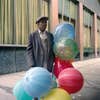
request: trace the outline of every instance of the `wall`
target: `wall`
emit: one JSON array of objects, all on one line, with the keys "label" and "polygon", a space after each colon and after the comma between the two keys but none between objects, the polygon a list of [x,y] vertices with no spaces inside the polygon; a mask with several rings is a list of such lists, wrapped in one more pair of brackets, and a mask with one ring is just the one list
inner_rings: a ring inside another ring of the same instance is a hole
[{"label": "wall", "polygon": [[0,47],[0,74],[14,73],[15,72],[27,70],[30,68],[27,66],[25,54],[26,47]]}]

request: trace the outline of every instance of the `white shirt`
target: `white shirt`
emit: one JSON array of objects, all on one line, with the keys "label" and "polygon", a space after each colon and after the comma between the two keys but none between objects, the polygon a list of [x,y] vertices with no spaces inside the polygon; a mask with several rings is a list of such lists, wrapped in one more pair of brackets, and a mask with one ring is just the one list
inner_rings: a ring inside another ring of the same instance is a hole
[{"label": "white shirt", "polygon": [[40,38],[44,40],[48,38],[47,37],[46,31],[42,32],[39,30],[38,29],[40,37]]}]

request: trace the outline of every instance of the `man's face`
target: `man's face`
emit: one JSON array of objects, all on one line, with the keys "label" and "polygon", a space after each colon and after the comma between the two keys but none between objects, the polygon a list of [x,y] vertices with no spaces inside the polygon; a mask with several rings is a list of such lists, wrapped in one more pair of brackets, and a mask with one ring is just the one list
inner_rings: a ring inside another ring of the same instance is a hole
[{"label": "man's face", "polygon": [[40,30],[41,31],[43,32],[43,30],[44,32],[47,26],[47,20],[43,19],[39,21],[41,22],[38,23],[38,27]]}]

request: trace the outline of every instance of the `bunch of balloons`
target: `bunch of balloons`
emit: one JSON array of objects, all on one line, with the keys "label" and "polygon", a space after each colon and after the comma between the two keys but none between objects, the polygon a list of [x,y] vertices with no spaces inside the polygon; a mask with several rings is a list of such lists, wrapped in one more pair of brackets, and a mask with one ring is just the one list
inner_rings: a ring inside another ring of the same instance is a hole
[{"label": "bunch of balloons", "polygon": [[16,100],[34,100],[34,97],[38,97],[38,100],[62,100],[60,99],[67,100],[71,100],[71,97],[68,92],[67,92],[63,89],[57,87],[57,85],[56,76],[53,74],[47,71],[45,68],[41,67],[34,67],[30,69],[26,72],[26,73],[24,77],[22,78],[23,79],[18,81],[13,89],[13,93],[16,98]]},{"label": "bunch of balloons", "polygon": [[70,94],[78,91],[82,88],[83,84],[83,77],[81,73],[76,69],[73,67],[72,62],[73,62],[75,57],[78,53],[78,48],[77,44],[74,39],[75,37],[75,33],[74,29],[72,25],[68,23],[62,23],[57,26],[54,32],[54,52],[56,56],[55,58],[54,65],[54,70],[52,74],[43,67],[42,66],[38,67],[34,67],[28,70],[22,80],[19,81],[15,86],[13,90],[13,94],[15,95],[16,99],[17,100],[34,100],[34,97],[38,97],[39,99],[40,100],[72,100],[71,96]]},{"label": "bunch of balloons", "polygon": [[78,46],[76,42],[75,41],[75,31],[73,25],[72,25],[68,23],[64,22],[64,23],[59,24],[56,28],[54,32],[54,52],[56,56],[55,58],[54,71],[54,75],[56,76],[58,84],[58,87],[63,89],[67,91],[70,94],[78,92],[82,87],[84,82],[84,79],[81,73],[82,72],[80,72],[76,69],[74,67],[72,64],[72,63],[79,52]]}]

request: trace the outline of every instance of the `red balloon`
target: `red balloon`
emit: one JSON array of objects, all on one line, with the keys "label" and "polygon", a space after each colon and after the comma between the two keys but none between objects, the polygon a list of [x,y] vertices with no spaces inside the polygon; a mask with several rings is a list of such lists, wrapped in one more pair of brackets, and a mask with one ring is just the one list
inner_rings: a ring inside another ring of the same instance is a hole
[{"label": "red balloon", "polygon": [[69,68],[65,69],[60,73],[58,77],[58,81],[59,87],[64,89],[71,94],[72,93],[76,93],[77,92],[82,88],[84,80],[82,75],[79,71],[74,68]]},{"label": "red balloon", "polygon": [[59,73],[64,69],[67,68],[73,68],[72,61],[73,60],[61,60],[60,58],[56,57],[55,60],[54,69],[54,73],[57,78],[58,78]]}]

